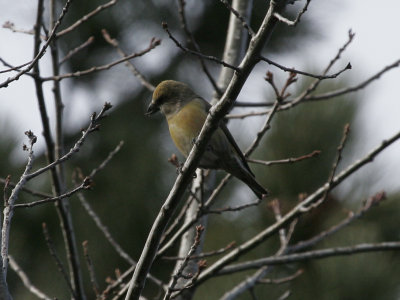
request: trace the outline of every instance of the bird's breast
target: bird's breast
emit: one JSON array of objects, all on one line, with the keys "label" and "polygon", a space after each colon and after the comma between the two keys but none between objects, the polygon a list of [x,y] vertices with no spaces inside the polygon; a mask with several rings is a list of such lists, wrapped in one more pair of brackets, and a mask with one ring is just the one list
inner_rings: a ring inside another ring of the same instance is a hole
[{"label": "bird's breast", "polygon": [[192,147],[194,142],[199,134],[207,116],[207,114],[201,102],[195,101],[191,101],[183,107],[180,111],[173,115],[168,117],[167,118],[170,134],[172,139],[179,150],[184,156],[188,155]]}]

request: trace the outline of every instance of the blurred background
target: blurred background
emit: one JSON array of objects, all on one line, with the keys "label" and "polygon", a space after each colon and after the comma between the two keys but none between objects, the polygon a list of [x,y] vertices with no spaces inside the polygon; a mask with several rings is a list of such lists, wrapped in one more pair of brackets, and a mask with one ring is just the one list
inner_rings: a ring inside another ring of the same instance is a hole
[{"label": "blurred background", "polygon": [[[178,154],[171,141],[165,121],[160,115],[149,119],[143,115],[152,95],[122,63],[107,71],[61,81],[63,101],[65,105],[66,148],[71,147],[87,124],[91,113],[100,109],[106,100],[114,106],[102,124],[100,132],[91,135],[80,152],[67,162],[67,185],[72,188],[71,174],[78,168],[87,176],[122,139],[126,144],[107,167],[95,177],[93,190],[86,192],[85,196],[121,245],[134,259],[138,259],[152,223],[176,177],[176,168],[167,162],[172,153]],[[317,158],[290,165],[265,166],[251,165],[260,183],[281,201],[284,213],[296,204],[300,193],[311,193],[327,180],[345,124],[350,123],[351,131],[340,170],[398,131],[400,107],[398,85],[400,71],[394,69],[362,91],[327,101],[303,104],[277,115],[269,131],[252,158],[270,160],[296,157],[320,149],[321,155]],[[325,81],[317,93],[358,84],[400,58],[400,41],[395,38],[400,4],[394,0],[379,4],[372,1],[313,1],[296,29],[280,24],[263,55],[284,65],[319,74],[347,40],[349,28],[356,33],[355,39],[332,72],[340,70],[350,61],[354,68],[334,80]],[[83,70],[119,59],[118,53],[102,38],[101,29],[105,28],[127,53],[137,52],[147,47],[151,37],[161,38],[161,45],[148,54],[132,61],[154,85],[165,79],[181,80],[191,85],[197,93],[207,99],[212,97],[213,91],[196,58],[178,50],[161,27],[161,22],[166,21],[174,36],[184,43],[185,37],[180,26],[176,1],[120,1],[115,6],[102,12],[74,31],[60,38],[61,57],[93,36],[96,41],[63,64],[62,73]],[[398,143],[388,149],[373,162],[333,191],[328,201],[316,211],[301,218],[294,234],[294,242],[310,237],[343,219],[349,210],[356,210],[366,198],[382,190],[387,191],[388,199],[361,219],[325,241],[319,248],[398,239],[400,147]],[[301,268],[306,272],[288,284],[256,286],[255,292],[260,299],[276,299],[289,288],[292,293],[290,299],[308,299],[317,295],[318,299],[395,299],[400,297],[400,259],[397,253],[386,252],[320,260],[275,268],[272,277],[286,276]],[[64,256],[61,234],[52,204],[31,209],[19,210],[15,213],[11,231],[10,252],[28,274],[33,282],[49,295],[67,300],[67,288],[45,244],[40,224],[46,222],[59,254]],[[21,147],[25,140],[24,131],[31,129],[38,137],[36,168],[44,162],[44,144],[33,81],[30,77],[22,77],[0,92],[0,177],[5,178],[9,173],[16,182],[24,167],[26,156]],[[266,202],[257,207],[220,216],[211,216],[204,251],[222,248],[231,242],[241,243],[270,224],[274,218]],[[186,9],[189,26],[204,54],[221,57],[224,45],[229,13],[222,3],[213,0],[195,1],[188,0]],[[79,245],[88,239],[98,280],[104,289],[106,276],[114,277],[116,267],[123,271],[129,267],[112,249],[74,197],[70,201]],[[259,63],[247,82],[237,100],[244,102],[274,102],[273,91],[263,78],[267,71],[272,71],[279,87],[289,75],[267,64]],[[0,28],[0,57],[14,66],[30,60],[33,52],[33,36]],[[0,23],[13,22],[18,29],[32,29],[36,14],[36,2],[18,0],[6,5],[6,0],[1,0]],[[217,299],[252,272],[217,278],[198,288],[195,299]],[[246,149],[266,117],[254,117],[243,120],[231,120],[228,125],[241,148]],[[218,206],[241,204],[252,198],[251,190],[233,179],[218,201]],[[63,24],[71,24],[104,2],[92,0],[72,4]],[[32,299],[15,274],[10,269],[8,279],[14,299]],[[251,23],[254,30],[259,25],[268,6],[265,1],[255,0]],[[271,240],[252,251],[246,259],[274,253],[279,245],[277,240]],[[163,261],[154,265],[152,273],[161,278],[168,277],[173,263]],[[44,84],[50,121],[54,125],[54,107],[50,82]],[[47,175],[30,182],[30,188],[50,192]],[[298,95],[310,80],[301,77],[289,92]],[[50,59],[47,54],[40,64],[44,77],[51,74]],[[214,78],[218,77],[220,66],[211,62],[206,62]],[[257,108],[234,108],[232,113],[251,112]],[[304,3],[289,8],[288,15],[294,15]],[[154,287],[148,283],[145,293],[155,297]],[[31,196],[22,193],[19,202],[33,201]],[[86,272],[88,294],[92,293]],[[1,74],[1,82],[11,75]],[[239,299],[252,299],[248,293]]]}]

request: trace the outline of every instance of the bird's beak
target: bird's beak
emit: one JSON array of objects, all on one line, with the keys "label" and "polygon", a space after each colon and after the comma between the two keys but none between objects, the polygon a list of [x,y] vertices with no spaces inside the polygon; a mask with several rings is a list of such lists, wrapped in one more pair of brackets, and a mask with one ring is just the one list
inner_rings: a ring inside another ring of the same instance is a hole
[{"label": "bird's beak", "polygon": [[147,112],[144,114],[147,116],[149,116],[157,112],[158,110],[159,112],[159,108],[160,107],[156,106],[152,101],[148,107]]}]

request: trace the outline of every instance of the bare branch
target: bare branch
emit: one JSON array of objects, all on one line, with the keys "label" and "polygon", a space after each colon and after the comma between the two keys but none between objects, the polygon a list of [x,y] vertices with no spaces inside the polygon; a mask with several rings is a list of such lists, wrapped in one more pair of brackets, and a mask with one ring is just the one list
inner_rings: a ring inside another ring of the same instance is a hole
[{"label": "bare branch", "polygon": [[50,297],[45,294],[32,284],[28,276],[27,275],[17,263],[11,255],[9,255],[9,261],[11,269],[14,270],[19,277],[22,281],[25,287],[33,294],[40,299],[45,300],[52,300],[55,298]]},{"label": "bare branch", "polygon": [[319,156],[321,152],[322,151],[316,150],[315,149],[312,153],[304,155],[299,157],[283,159],[282,160],[266,161],[258,160],[247,158],[246,160],[251,163],[254,163],[263,165],[268,166],[280,164],[290,164],[305,160],[310,158],[314,158]]},{"label": "bare branch", "polygon": [[[44,54],[46,50],[56,35],[56,31],[60,25],[64,17],[67,12],[72,1],[73,0],[67,0],[66,3],[63,8],[61,13],[56,22],[46,42],[40,50],[35,56],[33,60],[29,62],[28,66],[20,71],[14,76],[9,78],[0,84],[0,88],[2,88],[6,87],[12,82],[17,80],[24,74],[30,71],[38,62]],[[40,32],[38,36],[35,32],[36,37],[37,36],[35,39],[39,38],[40,34]],[[37,23],[37,25],[39,25],[40,26],[41,25]]]},{"label": "bare branch", "polygon": [[350,63],[347,64],[344,68],[337,72],[333,74],[329,75],[318,75],[298,70],[294,68],[288,68],[273,61],[263,56],[260,56],[260,60],[262,60],[268,63],[269,64],[273,65],[282,70],[286,72],[289,72],[298,74],[318,79],[320,80],[331,79],[337,78],[338,76],[347,70],[352,69],[352,67]]},{"label": "bare branch", "polygon": [[303,209],[318,200],[324,193],[328,189],[336,186],[349,176],[366,164],[372,161],[376,156],[390,145],[399,139],[400,139],[400,132],[388,139],[384,141],[378,146],[361,159],[357,161],[335,177],[331,184],[332,185],[325,184],[290,211],[284,215],[280,221],[276,222],[258,234],[230,252],[206,269],[199,277],[196,284],[199,284],[208,279],[215,274],[225,266],[258,245],[294,219],[300,214],[301,214]]},{"label": "bare branch", "polygon": [[94,36],[90,36],[87,41],[86,41],[80,45],[73,49],[68,52],[63,59],[60,60],[59,65],[61,65],[73,56],[82,50],[87,47],[95,41]]},{"label": "bare branch", "polygon": [[93,262],[89,254],[88,243],[88,241],[87,240],[82,243],[82,244],[84,251],[84,255],[88,270],[90,279],[94,293],[95,293],[96,299],[100,299],[100,295],[99,288],[95,275]]},{"label": "bare branch", "polygon": [[[179,0],[178,2],[179,6],[178,10],[182,29],[183,29],[187,37],[187,38],[189,45],[192,45],[197,52],[201,53],[201,50],[192,33],[189,29],[189,27],[187,23],[185,12],[185,4],[186,6],[185,0]],[[203,71],[206,75],[213,87],[216,92],[220,95],[222,95],[222,92],[215,81],[207,67],[203,58],[202,57],[198,57]]]},{"label": "bare branch", "polygon": [[[126,61],[125,64],[139,80],[143,86],[147,88],[152,93],[155,89],[154,85],[151,84],[145,77],[134,65],[131,61]],[[104,39],[111,45],[115,48],[116,48],[121,57],[125,58],[129,55],[123,51],[119,45],[118,41],[110,36],[106,29],[102,29],[102,34]]]},{"label": "bare branch", "polygon": [[331,173],[327,182],[329,188],[325,190],[325,191],[321,199],[314,203],[309,207],[304,207],[304,211],[309,210],[313,208],[318,206],[325,201],[330,190],[330,187],[332,184],[338,165],[342,158],[342,152],[344,148],[350,129],[349,123],[344,126],[343,136],[337,149],[337,157],[334,163],[332,168]]},{"label": "bare branch", "polygon": [[[190,259],[202,259],[213,256],[219,255],[224,253],[229,250],[235,246],[236,242],[232,241],[234,242],[229,243],[227,246],[220,249],[208,252],[197,254],[199,255],[194,255],[190,256]],[[175,257],[165,256],[161,258],[165,260],[182,260],[186,258],[184,257]]]},{"label": "bare branch", "polygon": [[133,53],[125,57],[108,64],[100,66],[92,67],[91,68],[86,70],[69,73],[56,76],[45,77],[41,78],[42,81],[46,81],[53,80],[58,81],[66,78],[77,77],[90,74],[101,71],[109,69],[114,66],[131,59],[142,56],[147,53],[149,52],[160,44],[160,40],[153,38],[152,37],[149,47],[137,53]]},{"label": "bare branch", "polygon": [[46,244],[49,250],[51,256],[54,260],[59,271],[63,277],[73,297],[76,297],[76,294],[73,288],[69,279],[68,274],[59,257],[54,246],[54,244],[51,238],[47,228],[47,224],[42,222],[42,226],[43,234],[45,238]]},{"label": "bare branch", "polygon": [[252,38],[255,34],[254,31],[253,31],[246,21],[245,18],[240,15],[239,12],[232,7],[227,0],[220,0],[227,8],[229,10],[241,21],[243,26],[248,32]]},{"label": "bare branch", "polygon": [[14,213],[14,206],[17,199],[20,191],[22,187],[27,181],[28,173],[32,167],[34,159],[33,145],[37,142],[37,138],[32,131],[26,131],[25,133],[29,139],[29,146],[24,146],[24,150],[28,150],[28,160],[25,169],[18,182],[12,191],[10,196],[9,196],[5,205],[3,214],[4,214],[3,224],[1,230],[1,256],[3,269],[1,270],[5,279],[6,279],[8,262],[9,236],[12,218]]},{"label": "bare branch", "polygon": [[337,97],[346,94],[358,91],[365,88],[366,87],[373,82],[379,79],[382,75],[386,73],[392,69],[399,67],[400,63],[400,59],[398,60],[397,60],[393,63],[385,67],[380,71],[367,79],[364,81],[352,87],[344,88],[338,90],[325,93],[317,95],[310,95],[306,97],[305,98],[306,101],[314,101],[330,99],[334,97]]},{"label": "bare branch", "polygon": [[44,199],[35,201],[28,203],[18,204],[14,205],[14,208],[30,208],[39,205],[47,203],[53,203],[60,200],[68,198],[76,193],[80,192],[79,191],[87,189],[91,187],[91,179],[88,177],[83,180],[83,181],[80,185],[70,191],[59,196]]},{"label": "bare branch", "polygon": [[66,34],[71,32],[79,26],[89,20],[89,19],[97,14],[103,10],[112,6],[117,3],[118,0],[112,0],[108,2],[99,6],[95,9],[89,13],[83,16],[83,17],[67,28],[58,32],[57,32],[56,36],[59,37]]},{"label": "bare branch", "polygon": [[[163,299],[166,300],[170,299],[173,291],[178,279],[179,278],[183,276],[182,271],[183,271],[191,256],[196,250],[200,243],[200,237],[203,231],[204,231],[204,227],[200,225],[196,227],[196,234],[195,239],[192,246],[186,256],[181,263],[180,266],[171,277],[171,281],[165,294]],[[195,274],[191,274],[192,277]]]},{"label": "bare branch", "polygon": [[167,22],[163,22],[162,24],[163,28],[167,33],[170,38],[176,45],[178,47],[183,51],[190,54],[215,62],[224,66],[232,69],[238,72],[240,72],[239,68],[229,64],[215,57],[205,55],[197,51],[192,50],[185,47],[172,35],[168,28]]},{"label": "bare branch", "polygon": [[300,21],[301,16],[306,12],[311,1],[312,0],[306,0],[306,3],[302,10],[299,13],[294,21],[292,21],[284,17],[278,13],[275,13],[274,16],[280,20],[278,21],[280,21],[288,25],[289,26],[296,26]]},{"label": "bare branch", "polygon": [[268,265],[276,265],[292,263],[313,259],[319,259],[337,256],[351,255],[361,253],[371,252],[388,251],[400,250],[400,242],[396,242],[368,243],[345,247],[340,247],[318,250],[311,251],[281,256],[264,258],[248,262],[235,264],[225,267],[215,275],[224,275],[236,272],[257,268]]},{"label": "bare branch", "polygon": [[41,168],[38,170],[27,175],[27,180],[34,178],[46,171],[51,169],[55,166],[67,160],[75,153],[79,151],[85,140],[88,135],[92,132],[98,129],[98,122],[104,117],[104,113],[112,107],[110,103],[105,103],[102,109],[98,115],[95,113],[92,114],[90,123],[87,129],[83,131],[81,138],[77,141],[73,147],[62,157],[54,161],[46,166]]}]

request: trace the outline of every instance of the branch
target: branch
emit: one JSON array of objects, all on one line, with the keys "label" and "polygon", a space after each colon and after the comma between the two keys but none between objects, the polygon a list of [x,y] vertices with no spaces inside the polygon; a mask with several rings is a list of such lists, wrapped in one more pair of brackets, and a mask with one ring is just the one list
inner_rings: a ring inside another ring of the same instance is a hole
[{"label": "branch", "polygon": [[[178,9],[182,29],[183,29],[187,37],[187,38],[189,45],[192,45],[197,52],[201,53],[201,50],[192,33],[189,29],[189,27],[187,23],[185,12],[185,0],[180,0],[178,1],[179,7],[179,11]],[[222,92],[215,81],[207,67],[203,58],[199,56],[199,61],[203,70],[213,87],[216,92],[220,95],[222,95]]]},{"label": "branch", "polygon": [[[143,86],[147,88],[151,93],[155,90],[155,86],[151,84],[139,70],[134,66],[132,62],[126,60],[125,64],[139,80]],[[102,33],[103,37],[106,41],[107,42],[115,48],[116,48],[121,57],[125,58],[129,56],[119,47],[119,43],[116,39],[112,39],[106,29],[102,29]]]},{"label": "branch", "polygon": [[54,260],[59,272],[60,272],[66,282],[69,289],[73,297],[76,298],[76,294],[69,280],[67,272],[58,255],[54,246],[54,244],[51,238],[47,228],[47,224],[42,222],[42,226],[43,234],[45,238],[46,244],[49,250],[51,256]]},{"label": "branch", "polygon": [[[201,240],[200,239],[201,235],[204,230],[203,226],[200,225],[196,227],[196,235],[193,244],[189,250],[189,251],[186,256],[180,264],[180,265],[172,276],[171,281],[168,287],[163,299],[166,300],[170,299],[175,286],[177,282],[180,277],[184,276],[184,274],[182,273],[190,259],[191,255],[193,255],[199,245]],[[192,273],[191,277],[195,275],[193,274]]]},{"label": "branch", "polygon": [[338,90],[325,93],[317,95],[309,96],[308,96],[304,99],[307,101],[313,101],[330,99],[331,98],[336,97],[363,89],[374,81],[378,79],[384,74],[391,70],[392,69],[399,67],[400,63],[400,59],[398,60],[397,60],[393,63],[385,67],[380,71],[359,84],[352,87],[344,88]]},{"label": "branch", "polygon": [[89,19],[97,14],[103,10],[110,7],[114,5],[119,0],[112,0],[100,6],[99,6],[95,9],[86,15],[83,16],[83,17],[67,28],[58,32],[55,36],[59,37],[73,31],[75,29],[82,24],[89,20]]},{"label": "branch", "polygon": [[19,204],[14,205],[14,208],[30,208],[39,205],[51,202],[52,203],[53,203],[60,200],[68,198],[79,191],[89,189],[91,186],[92,181],[91,181],[90,177],[86,177],[82,183],[78,186],[70,191],[59,196],[44,199],[31,202],[27,203]]},{"label": "branch", "polygon": [[224,275],[232,273],[262,267],[260,266],[285,264],[315,259],[320,259],[335,256],[351,255],[360,253],[384,251],[393,251],[400,250],[400,242],[394,242],[371,243],[366,243],[353,246],[324,249],[305,252],[275,257],[264,258],[248,262],[231,265],[224,268],[215,275]]},{"label": "branch", "polygon": [[278,231],[302,213],[305,207],[306,207],[318,200],[324,193],[328,189],[336,186],[360,168],[370,162],[381,152],[390,145],[399,139],[400,139],[400,132],[388,139],[384,141],[364,157],[348,167],[335,177],[330,186],[326,183],[303,201],[282,217],[282,219],[276,222],[252,238],[230,252],[206,269],[199,277],[196,284],[199,284],[210,278],[228,264],[237,259],[244,254],[251,250]]},{"label": "branch", "polygon": [[93,290],[97,299],[99,299],[100,294],[99,289],[94,270],[94,267],[93,262],[89,254],[88,242],[87,240],[82,243],[82,244],[84,251],[84,255],[87,266],[89,273],[89,275]]},{"label": "branch", "polygon": [[29,291],[40,299],[47,300],[53,300],[54,298],[49,297],[33,285],[27,275],[21,268],[10,254],[9,259],[9,261],[11,269],[13,269],[22,281],[24,285]]},{"label": "branch", "polygon": [[67,78],[76,77],[78,77],[109,69],[114,66],[127,61],[134,58],[142,56],[147,53],[149,52],[160,44],[160,40],[158,39],[152,38],[150,42],[150,45],[145,49],[137,53],[133,53],[125,57],[108,64],[100,66],[92,67],[89,69],[81,71],[78,71],[61,75],[56,76],[44,77],[40,79],[43,81],[48,81],[52,80],[57,81]]},{"label": "branch", "polygon": [[312,153],[304,155],[299,157],[283,159],[281,160],[265,161],[247,158],[246,160],[251,163],[262,164],[260,165],[268,166],[282,164],[290,164],[305,160],[310,158],[314,158],[319,156],[321,152],[322,151],[316,150],[315,149]]},{"label": "branch", "polygon": [[352,67],[350,63],[347,64],[344,68],[337,72],[333,74],[329,75],[318,75],[298,70],[294,68],[288,68],[273,61],[263,56],[260,56],[260,60],[262,60],[268,63],[269,64],[273,65],[282,70],[286,72],[289,72],[298,74],[303,75],[321,80],[338,78],[337,77],[347,70],[352,69]]},{"label": "branch", "polygon": [[69,151],[69,152],[57,160],[54,161],[46,166],[39,169],[34,172],[27,174],[27,181],[45,172],[46,171],[51,169],[57,165],[69,159],[73,154],[78,152],[83,144],[87,136],[92,132],[98,129],[98,122],[104,117],[104,113],[112,107],[112,105],[106,102],[98,115],[95,113],[92,114],[90,123],[87,129],[83,131],[82,136]]},{"label": "branch", "polygon": [[227,0],[220,0],[227,8],[229,10],[234,14],[237,19],[239,19],[242,24],[243,27],[247,30],[251,37],[253,37],[255,34],[253,30],[251,28],[246,21],[244,17],[241,16],[239,12],[232,7]]},{"label": "branch", "polygon": [[68,52],[63,59],[60,60],[59,65],[61,65],[66,61],[76,54],[82,50],[87,47],[94,42],[95,39],[94,36],[90,36],[87,41],[86,41],[80,45],[73,49]]},{"label": "branch", "polygon": [[282,16],[278,13],[275,13],[274,16],[279,19],[279,21],[284,23],[288,25],[289,26],[296,26],[300,21],[301,16],[306,12],[311,1],[312,0],[307,0],[305,5],[301,11],[299,13],[294,21],[292,21]]},{"label": "branch", "polygon": [[[191,254],[190,259],[195,259],[197,260],[202,259],[213,256],[219,255],[224,253],[231,249],[235,246],[236,242],[232,241],[234,242],[229,243],[227,246],[217,250],[201,253],[197,255],[192,255]],[[182,260],[186,258],[184,257],[173,257],[165,256],[161,258],[165,260]]]},{"label": "branch", "polygon": [[3,224],[1,230],[1,256],[3,269],[1,270],[5,279],[6,279],[8,263],[9,236],[11,224],[11,220],[13,216],[14,212],[14,205],[18,197],[20,191],[22,187],[27,181],[28,173],[32,167],[34,158],[33,145],[37,142],[37,137],[30,131],[25,132],[29,139],[29,147],[24,145],[24,150],[28,150],[28,160],[25,169],[18,182],[12,191],[5,205],[3,215],[4,213],[4,217]]},{"label": "branch", "polygon": [[192,50],[185,47],[172,35],[168,28],[168,24],[165,22],[163,22],[162,25],[163,28],[167,33],[170,38],[176,45],[179,48],[183,51],[192,55],[215,62],[222,65],[223,66],[230,68],[238,72],[240,72],[239,68],[229,64],[213,56],[208,56],[201,53],[197,51]]},{"label": "branch", "polygon": [[17,80],[24,74],[28,72],[35,66],[45,53],[47,48],[55,37],[56,35],[56,31],[60,25],[62,20],[67,12],[72,1],[73,0],[67,0],[66,3],[63,8],[61,13],[56,22],[46,42],[41,49],[35,56],[33,60],[29,62],[28,66],[20,71],[14,76],[9,78],[0,84],[0,88],[2,88],[6,87],[12,82]]},{"label": "branch", "polygon": [[327,230],[321,232],[315,236],[307,240],[301,241],[294,245],[288,247],[287,252],[290,253],[297,252],[310,247],[314,246],[321,241],[332,235],[363,216],[370,208],[377,205],[387,198],[384,192],[380,192],[367,199],[361,208],[355,213],[349,211],[349,216],[337,224],[333,226]]}]

